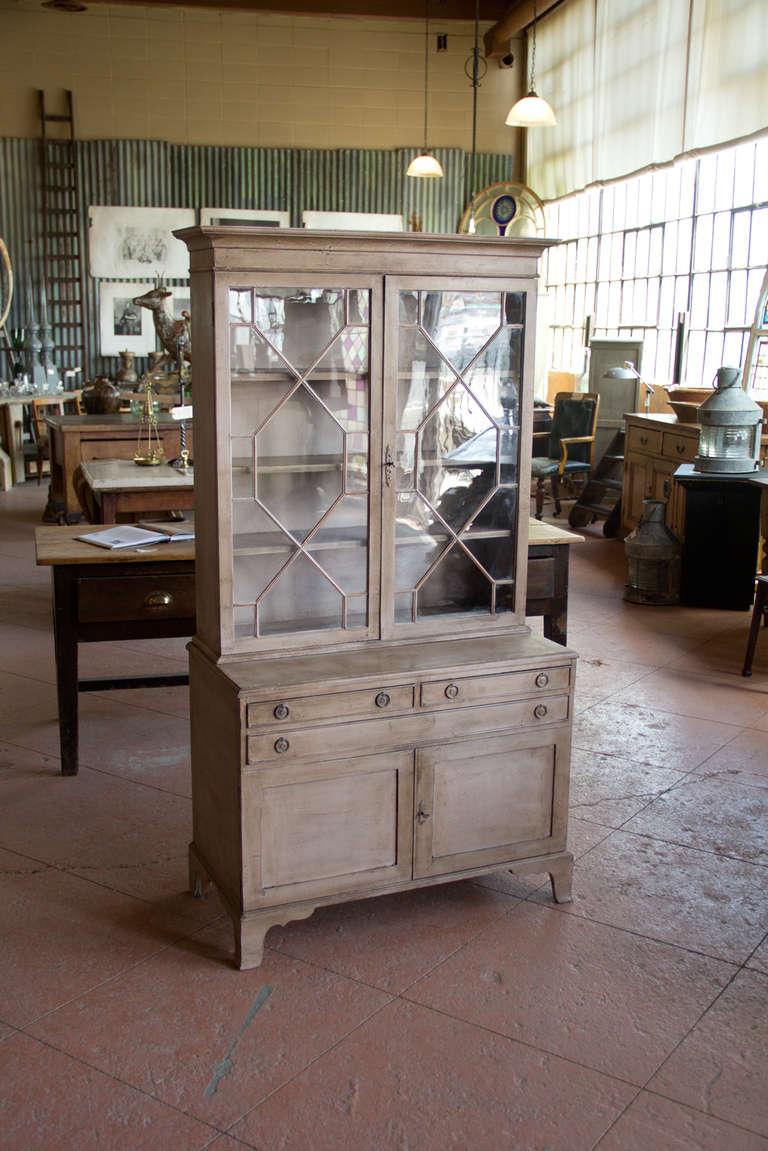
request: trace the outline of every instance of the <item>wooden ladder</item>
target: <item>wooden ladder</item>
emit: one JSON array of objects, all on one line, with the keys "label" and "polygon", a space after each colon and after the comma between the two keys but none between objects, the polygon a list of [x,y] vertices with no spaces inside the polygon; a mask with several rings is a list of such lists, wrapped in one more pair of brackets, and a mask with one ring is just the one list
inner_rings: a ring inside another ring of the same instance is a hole
[{"label": "wooden ladder", "polygon": [[612,438],[604,455],[589,477],[578,499],[569,512],[569,524],[576,529],[600,519],[604,520],[603,534],[610,538],[616,537],[619,528],[623,479],[625,430],[619,430]]},{"label": "wooden ladder", "polygon": [[[53,345],[53,355],[61,370],[78,367],[86,374],[87,356],[86,326],[84,310],[85,266],[79,223],[80,200],[72,91],[65,91],[66,112],[56,114],[46,111],[45,92],[38,89],[39,110],[41,124],[40,153],[42,228],[42,259],[41,282],[44,286],[47,318]],[[65,130],[64,135],[50,136],[49,129],[52,124],[61,124]],[[45,323],[45,313],[40,319]]]}]

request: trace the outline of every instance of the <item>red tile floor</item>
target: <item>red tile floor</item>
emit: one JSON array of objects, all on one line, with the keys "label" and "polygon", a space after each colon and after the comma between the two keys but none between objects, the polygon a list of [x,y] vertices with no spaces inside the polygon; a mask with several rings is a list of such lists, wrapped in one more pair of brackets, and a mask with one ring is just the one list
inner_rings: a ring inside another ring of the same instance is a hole
[{"label": "red tile floor", "polygon": [[[768,1147],[768,633],[761,636],[753,678],[740,677],[749,614],[623,603],[623,547],[592,528],[572,551],[569,640],[579,654],[570,835],[577,859],[574,903],[555,907],[545,875],[522,883],[505,874],[319,911],[309,920],[270,931],[264,966],[244,973],[233,969],[231,932],[215,894],[199,902],[185,892],[190,810],[186,690],[115,692],[81,696],[81,771],[75,779],[59,776],[48,570],[35,568],[32,539],[45,491],[30,483],[0,496],[0,1141],[1,1151],[237,1151],[589,1151],[751,1151]],[[183,640],[82,648],[82,674],[184,665]]]}]

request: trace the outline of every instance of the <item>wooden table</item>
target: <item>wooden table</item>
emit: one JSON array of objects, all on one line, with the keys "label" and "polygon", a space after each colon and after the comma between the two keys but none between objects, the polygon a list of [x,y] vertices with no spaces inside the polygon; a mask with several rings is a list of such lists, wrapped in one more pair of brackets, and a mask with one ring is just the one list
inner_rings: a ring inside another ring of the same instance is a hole
[{"label": "wooden table", "polygon": [[571,544],[584,541],[584,537],[576,533],[547,524],[531,518],[529,522],[526,616],[544,616],[544,637],[563,645],[567,645],[567,616],[569,561],[569,549]]},{"label": "wooden table", "polygon": [[[17,426],[24,426],[25,408],[31,407],[32,401],[45,393],[33,393],[22,395],[7,395],[0,397],[0,445],[11,459],[11,473],[13,485],[25,480],[24,464],[24,455],[19,436],[17,434]],[[66,402],[74,399],[71,392],[56,393],[56,398]],[[64,419],[77,419],[82,417],[72,416],[70,417],[58,417]]]},{"label": "wooden table", "polygon": [[[195,633],[194,541],[179,541],[142,548],[109,551],[75,539],[86,530],[81,526],[45,526],[35,529],[36,563],[52,569],[54,632],[62,775],[78,774],[78,692],[85,691],[187,685],[187,674],[78,678],[78,643],[189,636]],[[527,616],[543,615],[545,637],[566,644],[569,546],[584,537],[531,519],[530,523]]]},{"label": "wooden table", "polygon": [[194,507],[193,475],[191,469],[185,474],[165,463],[154,466],[138,466],[132,460],[116,459],[82,461],[81,466],[82,476],[93,494],[97,523],[115,523],[120,514],[161,512],[173,509],[188,510]]},{"label": "wooden table", "polygon": [[78,774],[78,692],[188,684],[187,674],[78,678],[78,643],[193,635],[195,628],[194,568],[194,541],[177,541],[141,548],[108,551],[73,538],[84,531],[83,526],[45,526],[35,529],[36,563],[52,567],[55,651],[62,775]]},{"label": "wooden table", "polygon": [[[132,459],[136,449],[139,427],[139,416],[132,414],[109,414],[105,415],[69,415],[48,417],[47,422],[50,429],[51,491],[50,501],[54,518],[64,519],[67,523],[77,523],[81,517],[81,509],[73,482],[74,473],[83,461],[109,459]],[[168,461],[180,456],[180,424],[169,415],[160,413],[157,418],[158,432]],[[193,444],[192,421],[186,423],[187,446],[192,452]]]}]

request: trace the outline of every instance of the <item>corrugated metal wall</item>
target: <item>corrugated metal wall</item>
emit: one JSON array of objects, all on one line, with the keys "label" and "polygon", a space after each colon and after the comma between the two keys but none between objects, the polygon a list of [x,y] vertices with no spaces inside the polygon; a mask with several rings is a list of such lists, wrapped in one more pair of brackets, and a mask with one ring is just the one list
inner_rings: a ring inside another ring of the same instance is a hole
[{"label": "corrugated metal wall", "polygon": [[[436,149],[445,173],[444,180],[411,180],[404,176],[414,150],[313,150],[175,145],[156,141],[105,140],[76,142],[80,192],[78,210],[81,252],[87,253],[88,206],[97,205],[289,210],[292,226],[300,226],[303,210],[399,213],[409,227],[412,220],[424,231],[455,233],[471,192],[468,186],[471,157],[459,149]],[[22,327],[39,305],[41,246],[40,149],[39,140],[0,138],[0,232],[12,256],[16,288],[7,328]],[[86,274],[85,312],[87,361],[85,375],[113,374],[119,365],[117,358],[99,355],[98,281]],[[493,182],[514,179],[513,157],[505,154],[475,156],[475,185],[478,190]],[[75,365],[61,362],[54,349],[54,360],[61,371]],[[0,365],[0,374],[9,374],[10,362]],[[140,371],[147,365],[137,362]]]}]

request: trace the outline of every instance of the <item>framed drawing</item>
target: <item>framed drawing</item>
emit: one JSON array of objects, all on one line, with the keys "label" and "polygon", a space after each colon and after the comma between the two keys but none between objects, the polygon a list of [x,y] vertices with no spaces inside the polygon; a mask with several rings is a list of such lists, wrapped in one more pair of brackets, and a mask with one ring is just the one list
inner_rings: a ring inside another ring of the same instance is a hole
[{"label": "framed drawing", "polygon": [[125,349],[140,355],[146,355],[155,349],[156,339],[152,315],[149,310],[134,303],[134,298],[153,288],[153,283],[119,282],[100,283],[100,350],[102,355],[109,356],[117,355]]},{"label": "framed drawing", "polygon": [[200,225],[212,225],[276,227],[290,227],[290,212],[282,211],[247,209],[229,209],[205,207],[200,209]]},{"label": "framed drawing", "polygon": [[189,259],[187,246],[173,236],[173,230],[195,225],[194,209],[96,206],[89,206],[89,259],[91,275],[97,278],[121,279],[156,277],[160,275],[167,279],[183,279],[189,277]]},{"label": "framed drawing", "polygon": [[404,228],[402,215],[375,213],[360,213],[325,211],[303,211],[302,216],[302,225],[306,228],[312,228],[336,230],[371,231],[393,231],[402,232]]}]

